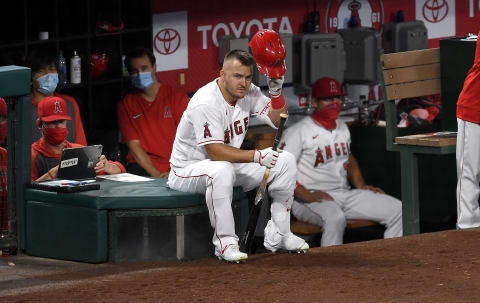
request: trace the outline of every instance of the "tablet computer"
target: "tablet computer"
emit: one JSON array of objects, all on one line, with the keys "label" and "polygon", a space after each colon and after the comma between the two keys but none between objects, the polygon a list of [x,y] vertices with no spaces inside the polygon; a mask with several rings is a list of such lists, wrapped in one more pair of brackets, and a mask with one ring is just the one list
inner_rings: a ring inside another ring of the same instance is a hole
[{"label": "tablet computer", "polygon": [[102,153],[103,145],[90,145],[92,146],[87,146],[75,148],[67,148],[63,149],[57,177],[58,179],[75,180],[79,180],[92,179],[96,177],[95,169],[94,169]]}]

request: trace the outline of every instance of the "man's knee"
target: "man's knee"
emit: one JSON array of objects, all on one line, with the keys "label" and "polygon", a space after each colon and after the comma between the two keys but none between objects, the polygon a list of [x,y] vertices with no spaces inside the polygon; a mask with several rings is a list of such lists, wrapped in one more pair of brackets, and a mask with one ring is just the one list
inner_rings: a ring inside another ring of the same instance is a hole
[{"label": "man's knee", "polygon": [[324,221],[324,228],[333,228],[341,230],[345,229],[347,222],[346,218],[343,212],[339,209],[337,210],[339,211],[331,212],[327,215],[322,218]]},{"label": "man's knee", "polygon": [[231,162],[225,161],[210,161],[208,171],[209,178],[210,177],[217,182],[219,182],[224,185],[229,185],[233,186],[233,185],[235,181],[235,171],[233,166]]}]

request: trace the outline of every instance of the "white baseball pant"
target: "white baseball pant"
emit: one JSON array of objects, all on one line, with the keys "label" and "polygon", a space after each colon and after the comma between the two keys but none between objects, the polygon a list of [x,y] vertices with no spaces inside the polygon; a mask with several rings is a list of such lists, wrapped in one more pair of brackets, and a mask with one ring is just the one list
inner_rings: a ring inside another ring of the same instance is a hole
[{"label": "white baseball pant", "polygon": [[[210,220],[214,233],[212,241],[216,248],[222,252],[229,244],[238,244],[238,237],[235,232],[234,218],[231,205],[234,186],[241,186],[245,192],[260,186],[266,168],[256,163],[232,163],[225,161],[214,161],[207,159],[195,163],[182,168],[172,167],[168,180],[169,187],[179,191],[205,194],[206,201],[210,216]],[[292,154],[282,151],[275,166],[271,170],[268,180],[268,190],[272,201],[271,206],[272,220],[282,234],[290,233],[290,212],[296,180],[296,161]]]},{"label": "white baseball pant", "polygon": [[321,242],[322,247],[342,244],[344,231],[348,219],[364,219],[378,222],[386,226],[384,234],[384,238],[388,238],[399,237],[403,235],[402,214],[402,206],[401,201],[391,196],[385,194],[375,193],[369,190],[355,189],[350,190],[339,190],[329,191],[328,194],[335,200],[309,203],[294,201],[292,207],[292,213],[298,220],[313,224],[322,226],[323,230]]},{"label": "white baseball pant", "polygon": [[480,227],[480,211],[479,207],[480,181],[480,125],[466,121],[457,118],[458,129],[457,136],[456,154],[457,176],[457,227],[462,229],[467,228]]}]

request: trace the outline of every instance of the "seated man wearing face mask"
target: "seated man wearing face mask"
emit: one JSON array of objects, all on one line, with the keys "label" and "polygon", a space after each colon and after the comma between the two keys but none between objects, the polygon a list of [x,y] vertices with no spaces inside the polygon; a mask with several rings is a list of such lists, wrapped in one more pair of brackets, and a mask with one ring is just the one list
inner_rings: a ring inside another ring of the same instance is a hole
[{"label": "seated man wearing face mask", "polygon": [[54,95],[63,98],[67,105],[67,112],[72,118],[72,123],[67,126],[68,130],[68,135],[67,140],[78,144],[87,145],[87,143],[77,102],[73,97],[61,94],[55,91],[59,82],[57,64],[57,58],[50,52],[46,50],[35,50],[28,53],[26,61],[26,66],[31,68],[32,78],[31,86],[32,100],[32,143],[38,140],[42,135],[41,130],[37,128],[36,121],[38,117],[37,112],[37,104],[46,97]]},{"label": "seated man wearing face mask", "polygon": [[138,175],[167,178],[170,170],[169,162],[177,127],[184,111],[188,104],[189,99],[186,94],[168,85],[157,80],[155,57],[149,49],[135,49],[126,55],[125,64],[131,76],[132,83],[138,90],[126,96],[117,108],[118,121],[123,140],[128,147],[129,152],[127,156],[127,172]]},{"label": "seated man wearing face mask", "polygon": [[[32,145],[32,158],[31,177],[32,181],[40,181],[54,179],[57,177],[62,151],[65,148],[80,147],[84,145],[72,143],[66,140],[68,133],[68,126],[67,121],[72,121],[71,117],[67,113],[67,104],[61,97],[51,96],[43,99],[38,105],[38,119],[35,123],[42,132],[43,136]],[[125,169],[121,163],[118,162],[108,161],[103,154],[94,168],[97,174],[111,174],[124,173]]]},{"label": "seated man wearing face mask", "polygon": [[346,124],[338,118],[341,108],[343,93],[340,83],[336,79],[324,77],[316,81],[312,88],[312,105],[316,108],[311,117],[307,117],[287,129],[284,134],[280,146],[285,150],[293,154],[297,161],[297,184],[294,194],[294,201],[292,207],[292,213],[298,220],[322,226],[323,230],[321,242],[321,246],[339,245],[343,243],[343,235],[347,220],[352,219],[363,219],[376,221],[386,226],[384,237],[389,238],[402,236],[402,202],[384,193],[381,189],[373,186],[367,185],[364,180],[358,164],[350,149],[350,133]]}]

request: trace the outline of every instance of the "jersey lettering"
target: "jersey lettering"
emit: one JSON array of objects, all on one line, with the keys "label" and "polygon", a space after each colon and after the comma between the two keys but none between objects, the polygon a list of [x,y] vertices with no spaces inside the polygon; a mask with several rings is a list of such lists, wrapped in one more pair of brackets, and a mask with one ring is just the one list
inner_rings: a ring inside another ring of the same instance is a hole
[{"label": "jersey lettering", "polygon": [[[319,147],[316,152],[316,156],[314,165],[315,169],[319,164],[322,164],[329,160],[333,158],[332,150],[332,146],[330,145],[326,145],[323,150]],[[350,151],[350,145],[346,142],[341,142],[339,143],[335,143],[333,144],[335,151],[335,153],[336,157],[345,156],[349,157]]]},{"label": "jersey lettering", "polygon": [[343,155],[347,155],[345,144],[344,142],[341,142],[342,152],[343,150]]},{"label": "jersey lettering", "polygon": [[328,160],[332,158],[332,150],[330,145],[326,145],[325,148],[326,159]]},{"label": "jersey lettering", "polygon": [[235,133],[237,135],[241,135],[243,133],[243,129],[241,125],[240,127],[239,124],[242,123],[238,120],[236,121],[235,121],[233,125],[234,125]]},{"label": "jersey lettering", "polygon": [[248,122],[249,118],[245,117],[243,120],[243,126],[242,128],[241,121],[242,120],[237,120],[232,124],[229,125],[229,128],[224,131],[224,143],[226,144],[230,143],[234,136],[242,135],[247,130],[248,126]]},{"label": "jersey lettering", "polygon": [[211,137],[212,137],[211,133],[209,129],[209,125],[207,121],[204,125],[204,138]]},{"label": "jersey lettering", "polygon": [[319,148],[318,147],[317,152],[316,158],[314,166],[316,168],[320,163],[324,163],[324,160],[321,149]]},{"label": "jersey lettering", "polygon": [[336,155],[339,156],[341,155],[341,151],[339,147],[339,145],[340,144],[336,143],[334,145]]},{"label": "jersey lettering", "polygon": [[227,129],[224,133],[224,142],[225,144],[229,144],[230,142],[230,130]]}]

